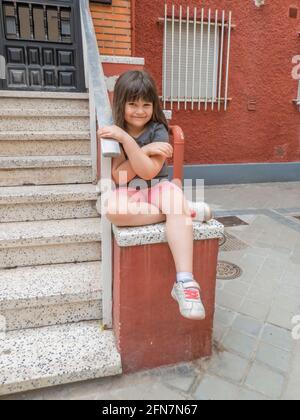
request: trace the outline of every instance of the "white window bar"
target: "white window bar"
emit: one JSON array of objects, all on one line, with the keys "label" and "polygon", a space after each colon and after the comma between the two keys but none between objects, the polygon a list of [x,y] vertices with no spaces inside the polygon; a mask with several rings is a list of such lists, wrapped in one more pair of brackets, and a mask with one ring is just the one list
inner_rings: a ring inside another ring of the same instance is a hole
[{"label": "white window bar", "polygon": [[186,38],[186,63],[185,82],[185,110],[187,110],[187,105],[188,87],[188,71],[189,53],[189,7],[187,7],[187,19]]},{"label": "white window bar", "polygon": [[210,56],[209,52],[210,46],[210,39],[211,21],[211,9],[209,9],[208,16],[208,28],[207,47],[207,59],[206,78],[206,86],[205,105],[205,111],[207,111],[208,103],[208,90],[209,72],[209,60]]},{"label": "white window bar", "polygon": [[168,21],[167,16],[168,10],[168,6],[169,5],[165,4],[165,9],[164,28],[164,61],[163,68],[164,66],[163,72],[164,76],[163,87],[164,105],[164,109],[166,109],[166,105],[167,87],[166,85],[167,81],[167,37]]},{"label": "white window bar", "polygon": [[201,16],[201,23],[200,48],[200,57],[199,74],[200,72],[199,79],[199,93],[198,106],[198,110],[201,110],[201,97],[202,79],[202,69],[203,51],[203,40],[204,22],[204,10],[202,7]]},{"label": "white window bar", "polygon": [[180,98],[181,80],[181,52],[182,34],[182,5],[180,5],[180,9],[179,26],[179,51],[178,70],[178,110],[180,110]]},{"label": "white window bar", "polygon": [[193,67],[192,86],[192,110],[194,110],[194,100],[195,82],[195,73],[196,55],[196,44],[197,26],[197,7],[195,7],[194,10],[194,34],[193,53]]},{"label": "white window bar", "polygon": [[[223,103],[225,112],[228,107],[228,102],[229,78],[231,38],[232,22],[232,12],[230,11],[227,19],[225,10],[221,11],[217,10],[193,7],[193,11],[188,5],[183,11],[183,5],[178,5],[178,12],[175,5],[169,6],[165,3],[165,17],[158,20],[164,22],[163,87],[163,101],[165,110],[170,102],[170,107],[173,111],[175,102],[179,111],[182,103],[186,111],[190,102],[190,109],[194,110],[196,102],[200,111],[203,102],[206,112],[209,106],[212,111],[217,107],[219,112]],[[200,17],[197,10],[201,10]]]},{"label": "white window bar", "polygon": [[216,10],[215,15],[215,31],[214,50],[214,59],[213,74],[212,93],[212,101],[211,106],[212,112],[214,109],[214,103],[216,99],[215,88],[214,88],[216,80],[217,60],[217,50],[218,52],[217,46],[217,42],[218,36],[217,38],[218,32],[218,10]]},{"label": "white window bar", "polygon": [[227,56],[226,75],[225,87],[224,104],[224,110],[227,111],[228,95],[228,83],[229,71],[230,55],[231,35],[231,25],[232,17],[232,13],[230,10],[229,14],[228,29],[228,41]]},{"label": "white window bar", "polygon": [[174,39],[175,21],[174,23],[175,17],[175,6],[173,3],[172,10],[172,43],[171,52],[172,50],[171,59],[171,109],[173,109],[173,99],[174,91],[173,93],[174,81]]},{"label": "white window bar", "polygon": [[225,11],[223,11],[222,14],[222,22],[221,41],[220,62],[219,69],[219,83],[218,102],[218,111],[220,111],[221,107],[221,95],[222,77],[223,58],[224,39],[225,19]]}]

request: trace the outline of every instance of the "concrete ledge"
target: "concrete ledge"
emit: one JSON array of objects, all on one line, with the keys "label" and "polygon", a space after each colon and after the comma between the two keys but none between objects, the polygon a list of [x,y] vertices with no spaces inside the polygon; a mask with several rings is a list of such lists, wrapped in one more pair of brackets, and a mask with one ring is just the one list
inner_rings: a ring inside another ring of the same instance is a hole
[{"label": "concrete ledge", "polygon": [[16,98],[30,98],[53,99],[81,99],[85,100],[90,98],[88,93],[68,92],[52,92],[30,91],[23,91],[3,90],[5,91],[0,91],[0,97],[3,98],[15,97]]},{"label": "concrete ledge", "polygon": [[113,56],[109,56],[101,55],[101,59],[102,63],[124,64],[137,65],[144,66],[145,64],[145,60],[144,58],[134,57]]},{"label": "concrete ledge", "polygon": [[[236,184],[259,183],[282,182],[293,182],[300,181],[300,162],[289,162],[285,163],[255,163],[243,164],[201,165],[185,165],[184,172],[184,179],[193,179],[194,183],[198,179],[204,179],[206,185],[219,185]],[[172,178],[173,171],[173,167],[169,166],[169,177]]]},{"label": "concrete ledge", "polygon": [[[154,225],[135,227],[119,227],[113,226],[113,230],[117,244],[121,247],[129,247],[141,245],[147,245],[163,243],[167,243],[165,223],[160,223]],[[198,241],[203,240],[221,238],[224,231],[224,226],[215,220],[213,220],[207,223],[193,222],[194,234],[194,240]]]}]

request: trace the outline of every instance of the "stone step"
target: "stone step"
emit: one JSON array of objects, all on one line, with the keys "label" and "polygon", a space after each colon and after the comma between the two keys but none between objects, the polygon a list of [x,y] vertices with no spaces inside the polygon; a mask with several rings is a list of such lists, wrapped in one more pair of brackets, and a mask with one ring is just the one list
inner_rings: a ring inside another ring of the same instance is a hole
[{"label": "stone step", "polygon": [[55,264],[63,263],[97,261],[101,259],[101,231],[100,218],[88,218],[84,219],[75,219],[42,221],[9,223],[0,223],[0,268],[8,268],[28,266]]},{"label": "stone step", "polygon": [[23,91],[15,90],[17,91],[9,90],[0,90],[0,98],[4,98],[29,99],[49,99],[72,100],[89,100],[89,93],[69,92],[55,92],[33,91]]},{"label": "stone step", "polygon": [[0,157],[0,186],[35,185],[65,184],[80,183],[88,183],[92,181],[91,158],[88,156],[69,156],[36,156],[14,157]]},{"label": "stone step", "polygon": [[87,130],[83,131],[3,131],[0,132],[0,156],[47,156],[82,155],[90,155],[90,132]]},{"label": "stone step", "polygon": [[80,140],[62,141],[27,141],[0,141],[0,156],[4,156],[8,157],[11,156],[52,156],[56,155],[60,156],[71,155],[90,155],[91,151],[90,144],[89,140],[78,141]]},{"label": "stone step", "polygon": [[[36,141],[76,141],[90,140],[90,134],[89,130],[75,131],[63,131],[59,130],[51,131],[30,131],[32,130],[24,131],[20,130],[18,131],[0,131],[0,141]],[[2,148],[2,142],[1,145]]]},{"label": "stone step", "polygon": [[[8,107],[5,101],[5,108],[0,109],[0,122],[3,117],[10,119],[19,118],[49,118],[53,117],[62,118],[89,117],[89,109],[71,109],[65,106],[59,109],[53,106],[46,108],[39,108],[38,104],[32,104],[32,106],[36,105],[36,108],[17,108],[15,103],[13,107]],[[1,100],[0,105],[1,107]]]},{"label": "stone step", "polygon": [[0,369],[1,373],[0,388],[0,395],[6,395],[14,393],[62,384],[116,375],[121,374],[122,370],[120,356],[116,348],[114,335],[112,331],[102,331],[100,321],[91,321],[59,326],[55,326],[23,330],[6,333],[4,339],[0,341]]},{"label": "stone step", "polygon": [[69,115],[68,117],[64,116],[39,116],[37,111],[36,116],[21,116],[16,115],[4,116],[0,116],[0,131],[46,131],[54,131],[58,126],[60,131],[64,131],[89,130],[90,124],[89,116],[80,116],[80,117]]},{"label": "stone step", "polygon": [[0,270],[0,315],[5,319],[6,331],[23,329],[91,320],[98,320],[102,318],[101,262],[100,262],[79,263],[50,265],[12,269]]},{"label": "stone step", "polygon": [[91,184],[37,186],[3,187],[0,190],[0,220],[2,223],[7,222],[50,220],[99,217],[95,206],[97,198],[96,186]]},{"label": "stone step", "polygon": [[15,115],[14,113],[17,109],[22,115],[31,114],[31,110],[35,110],[42,115],[47,112],[54,113],[62,112],[66,116],[74,114],[75,115],[86,115],[87,112],[89,112],[89,101],[85,99],[86,100],[74,99],[60,99],[50,98],[46,99],[40,98],[2,98],[0,97],[1,115],[8,115],[4,112],[9,112]]}]

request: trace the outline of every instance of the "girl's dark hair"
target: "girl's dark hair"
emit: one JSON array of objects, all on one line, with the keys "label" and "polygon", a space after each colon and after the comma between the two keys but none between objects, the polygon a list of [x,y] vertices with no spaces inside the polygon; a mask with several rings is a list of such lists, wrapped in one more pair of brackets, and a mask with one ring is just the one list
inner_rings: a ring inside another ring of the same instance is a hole
[{"label": "girl's dark hair", "polygon": [[134,102],[141,99],[145,101],[153,103],[153,112],[152,121],[164,124],[168,131],[168,124],[161,107],[156,86],[154,81],[150,74],[145,71],[128,71],[120,76],[116,84],[114,92],[113,113],[114,120],[116,125],[125,130],[126,129],[125,114],[125,108],[126,102]]}]

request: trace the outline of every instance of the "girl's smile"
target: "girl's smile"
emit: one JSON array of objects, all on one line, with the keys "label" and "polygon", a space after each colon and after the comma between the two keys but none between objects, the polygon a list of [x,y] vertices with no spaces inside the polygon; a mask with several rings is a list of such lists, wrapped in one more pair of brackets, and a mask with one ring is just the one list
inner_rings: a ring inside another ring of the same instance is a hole
[{"label": "girl's smile", "polygon": [[126,102],[125,109],[125,123],[126,121],[128,131],[133,135],[138,135],[148,122],[152,120],[153,112],[153,104],[140,99],[140,100],[133,102]]}]

